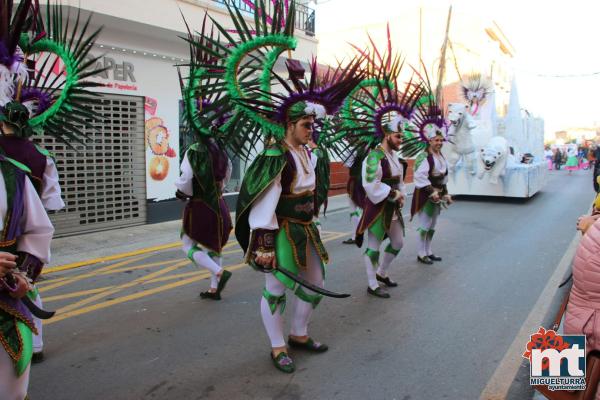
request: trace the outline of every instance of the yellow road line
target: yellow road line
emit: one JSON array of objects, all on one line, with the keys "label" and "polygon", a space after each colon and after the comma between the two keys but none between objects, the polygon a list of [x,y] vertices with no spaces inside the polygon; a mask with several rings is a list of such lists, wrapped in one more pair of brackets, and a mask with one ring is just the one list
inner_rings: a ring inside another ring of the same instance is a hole
[{"label": "yellow road line", "polygon": [[[133,251],[116,254],[110,256],[95,258],[73,263],[65,264],[60,266],[45,268],[43,270],[43,274],[49,274],[61,271],[69,270],[81,267],[104,262],[117,260],[123,258],[159,251],[168,250],[181,246],[181,242],[176,242],[167,244],[149,247]],[[231,240],[222,248],[224,249],[230,247],[236,243],[235,241]]]},{"label": "yellow road line", "polygon": [[[195,271],[191,272],[188,272],[172,275],[162,277],[153,279],[145,282],[146,284],[162,282],[183,278],[185,278],[201,274],[205,274],[205,272],[203,271]],[[209,277],[210,275],[206,276]]]},{"label": "yellow road line", "polygon": [[[56,315],[50,320],[43,321],[44,324],[51,324],[69,318],[112,306],[118,304],[175,288],[196,282],[210,277],[210,273],[197,271],[178,274],[167,276],[161,276],[178,268],[187,264],[190,260],[184,259],[171,266],[136,279],[121,285],[113,286],[90,290],[90,292],[94,291],[98,294],[68,305],[58,310]],[[148,284],[176,279],[184,277],[189,277],[189,278],[154,288],[102,302],[85,307],[81,307],[100,299],[128,288],[141,284]],[[106,267],[93,273],[83,274],[75,277],[99,275],[122,265],[133,260],[129,260]],[[323,238],[323,242],[327,242],[337,239],[349,233],[347,232],[331,232],[332,234],[326,238]],[[228,270],[237,270],[246,266],[245,262],[224,268]],[[163,264],[173,261],[172,260],[168,260],[159,263]],[[54,296],[54,300],[58,297],[70,295],[62,295]],[[71,297],[75,297],[72,292]],[[149,264],[158,264],[159,262]],[[146,258],[149,256],[139,257]]]},{"label": "yellow road line", "polygon": [[[75,310],[62,313],[56,315],[51,319],[43,321],[44,325],[52,324],[71,317],[77,316],[125,302],[145,297],[181,286],[187,285],[206,278],[211,275],[208,273],[202,273],[201,275],[158,287],[139,292],[129,295],[110,300],[97,304]],[[245,264],[241,263],[228,268],[228,270],[236,270],[245,267]]]},{"label": "yellow road line", "polygon": [[69,276],[65,277],[52,279],[46,279],[39,281],[38,280],[35,284],[37,288],[42,287],[47,285],[65,281],[71,279],[71,277],[67,277]]},{"label": "yellow road line", "polygon": [[123,258],[139,255],[151,252],[174,248],[180,245],[180,242],[150,247],[147,248],[129,252],[121,253],[109,256],[96,258],[54,267],[46,268],[43,270],[43,274],[49,274],[53,273],[77,268],[90,265],[104,262],[109,261],[117,260]]},{"label": "yellow road line", "polygon": [[138,261],[142,260],[150,256],[150,254],[146,255],[127,260],[102,268],[98,270],[78,275],[67,280],[48,285],[41,288],[39,290],[41,293],[73,283],[84,279],[90,277],[95,276],[105,271],[113,269]]},{"label": "yellow road line", "polygon": [[58,310],[57,313],[62,313],[76,309],[82,306],[96,301],[128,288],[136,286],[146,281],[167,273],[179,268],[188,262],[180,262],[149,274],[120,285],[115,286],[95,295],[74,303],[68,305]]},{"label": "yellow road line", "polygon": [[[152,267],[170,262],[177,261],[182,261],[186,260],[192,263],[188,258],[182,258],[174,260],[169,260],[158,262],[138,266],[121,268],[121,269],[103,272],[99,275],[105,275],[127,271],[138,270],[140,269]],[[237,253],[241,251],[241,247],[233,250],[227,251],[222,253],[222,255],[228,255]]]},{"label": "yellow road line", "polygon": [[121,268],[108,271],[104,271],[98,274],[98,276],[105,275],[109,275],[115,273],[119,273],[129,271],[131,271],[160,266],[174,262],[181,262],[186,261],[191,262],[186,258],[180,258],[176,259],[170,259],[141,265]]},{"label": "yellow road line", "polygon": [[[69,270],[81,267],[104,262],[117,260],[123,258],[159,251],[172,249],[182,245],[180,241],[172,243],[145,248],[129,252],[121,253],[109,256],[96,258],[54,267],[44,268],[42,272],[44,274],[49,274],[62,271]],[[235,245],[237,241],[231,240],[222,248],[225,249]],[[341,232],[328,231],[324,231],[322,235],[335,234],[341,234]],[[236,251],[231,252],[225,252],[222,254],[231,254]]]},{"label": "yellow road line", "polygon": [[85,296],[85,295],[98,293],[113,287],[115,286],[108,286],[110,287],[105,287],[87,290],[80,291],[59,295],[44,297],[43,302],[47,303],[60,300],[72,298]]}]

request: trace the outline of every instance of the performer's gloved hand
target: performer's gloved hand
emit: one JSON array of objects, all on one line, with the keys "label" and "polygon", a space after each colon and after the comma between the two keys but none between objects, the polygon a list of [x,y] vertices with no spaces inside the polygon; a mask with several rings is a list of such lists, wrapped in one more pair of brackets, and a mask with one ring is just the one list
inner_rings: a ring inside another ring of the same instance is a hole
[{"label": "performer's gloved hand", "polygon": [[255,258],[255,262],[260,265],[262,266],[266,269],[275,269],[276,267],[276,261],[275,254],[273,253],[258,253]]},{"label": "performer's gloved hand", "polygon": [[449,205],[453,203],[453,201],[452,197],[448,194],[447,194],[443,196],[443,201],[444,201]]},{"label": "performer's gloved hand", "polygon": [[29,282],[26,277],[20,274],[12,274],[16,282],[15,288],[13,291],[9,291],[9,295],[15,299],[19,299],[25,296],[28,291],[33,290]]},{"label": "performer's gloved hand", "polygon": [[0,278],[3,278],[5,275],[16,267],[16,262],[17,256],[13,254],[5,252],[0,252]]},{"label": "performer's gloved hand", "polygon": [[275,250],[275,231],[266,229],[257,229],[252,232],[251,247],[251,252],[254,256],[254,263],[260,266],[264,267],[264,269],[269,270],[276,267]]}]

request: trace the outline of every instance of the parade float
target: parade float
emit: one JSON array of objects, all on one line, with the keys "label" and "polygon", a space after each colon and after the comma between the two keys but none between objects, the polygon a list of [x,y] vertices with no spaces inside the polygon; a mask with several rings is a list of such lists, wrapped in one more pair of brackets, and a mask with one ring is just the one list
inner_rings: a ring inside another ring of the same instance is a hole
[{"label": "parade float", "polygon": [[449,165],[448,189],[452,195],[470,195],[530,198],[543,187],[547,168],[544,158],[544,124],[542,119],[534,117],[520,108],[516,84],[512,83],[508,108],[503,118],[497,115],[494,90],[490,82],[479,75],[472,75],[465,78],[460,85],[462,102],[449,103],[447,109],[447,118],[449,122],[449,137],[443,151]]}]

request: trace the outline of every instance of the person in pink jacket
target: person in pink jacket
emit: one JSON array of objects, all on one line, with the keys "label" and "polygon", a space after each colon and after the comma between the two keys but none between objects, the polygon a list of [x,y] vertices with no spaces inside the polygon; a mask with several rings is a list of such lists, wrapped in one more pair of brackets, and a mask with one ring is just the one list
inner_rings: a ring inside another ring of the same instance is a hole
[{"label": "person in pink jacket", "polygon": [[[586,352],[588,353],[593,350],[600,350],[600,227],[600,215],[583,215],[577,219],[577,229],[584,233],[577,248],[573,263],[573,282],[566,310],[564,322],[564,334],[586,334]],[[600,390],[596,390],[595,400],[600,400]]]},{"label": "person in pink jacket", "polygon": [[565,334],[586,334],[586,351],[600,350],[600,222],[596,216],[583,216],[578,219],[577,229],[583,232],[583,236],[578,246],[573,262],[573,283],[565,315],[564,330]]}]

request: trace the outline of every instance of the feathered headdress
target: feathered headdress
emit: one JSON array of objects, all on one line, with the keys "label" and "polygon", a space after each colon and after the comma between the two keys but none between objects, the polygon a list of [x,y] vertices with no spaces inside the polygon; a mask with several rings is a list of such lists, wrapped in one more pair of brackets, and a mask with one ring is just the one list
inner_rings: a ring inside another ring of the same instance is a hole
[{"label": "feathered headdress", "polygon": [[[97,119],[97,114],[91,110],[90,106],[98,101],[97,96],[86,89],[100,85],[85,80],[103,70],[94,68],[97,63],[97,58],[88,58],[89,51],[101,30],[88,33],[90,17],[85,22],[81,21],[79,11],[74,23],[70,24],[60,5],[46,5],[46,23],[44,28],[39,12],[37,1],[22,0],[11,19],[13,7],[13,0],[0,0],[0,19],[2,26],[0,30],[0,120],[12,128],[14,134],[25,137],[40,133],[53,136],[70,145],[70,141],[82,142],[85,137],[82,128],[91,126],[90,122]],[[29,70],[27,64],[33,64],[36,68]]]},{"label": "feathered headdress", "polygon": [[[211,18],[212,23],[219,33],[217,37],[204,35],[202,40],[190,40],[192,44],[210,56],[210,62],[203,61],[196,66],[214,71],[214,80],[203,85],[207,93],[222,93],[216,102],[222,108],[214,112],[226,113],[230,116],[220,129],[227,147],[241,159],[249,159],[258,142],[272,138],[279,140],[285,136],[285,122],[297,119],[304,115],[323,116],[337,111],[343,99],[358,81],[359,63],[355,62],[335,74],[325,83],[317,81],[316,59],[310,65],[311,77],[309,82],[302,82],[303,72],[298,71],[298,64],[288,63],[289,81],[272,71],[282,52],[294,50],[298,41],[293,37],[294,27],[295,1],[275,0],[272,14],[267,13],[264,0],[259,0],[254,10],[254,29],[250,29],[236,5],[226,3],[235,28],[235,34]],[[280,85],[286,93],[275,93],[274,85]],[[234,107],[227,112],[225,107]]]},{"label": "feathered headdress", "polygon": [[[206,24],[208,15],[206,14],[199,32],[193,34],[184,18],[188,32],[188,36],[184,38],[190,45],[190,64],[178,66],[178,73],[183,100],[184,112],[184,121],[182,128],[184,135],[194,137],[195,141],[213,138],[221,145],[225,144],[223,134],[221,129],[231,116],[234,110],[234,106],[226,90],[224,76],[225,71],[224,67],[218,65],[219,56],[213,54],[214,49],[211,43],[220,40],[215,35],[215,30],[207,31]],[[184,76],[181,67],[187,67],[188,76]]]},{"label": "feathered headdress", "polygon": [[227,29],[212,17],[208,16],[218,35],[201,35],[187,39],[199,54],[205,54],[191,68],[197,75],[202,74],[206,79],[202,81],[203,99],[212,96],[210,103],[215,114],[204,113],[202,118],[217,118],[224,115],[230,116],[219,128],[224,145],[234,154],[244,160],[249,159],[261,137],[259,133],[262,127],[269,122],[264,117],[245,105],[247,100],[267,97],[264,93],[270,93],[273,82],[271,71],[282,52],[295,49],[297,42],[293,36],[294,28],[295,5],[292,0],[285,13],[284,0],[277,0],[272,8],[272,13],[268,13],[264,0],[257,0],[254,12],[254,30],[249,26],[235,3],[225,2],[235,29]]},{"label": "feathered headdress", "polygon": [[298,69],[299,64],[288,60],[287,65],[289,76],[289,83],[276,73],[272,72],[273,77],[285,89],[284,93],[268,92],[256,89],[263,97],[258,99],[251,98],[243,100],[242,105],[261,116],[264,121],[261,125],[261,129],[265,130],[267,135],[281,140],[285,135],[285,126],[287,122],[295,121],[305,116],[314,116],[319,122],[321,129],[325,126],[326,131],[320,132],[324,139],[333,129],[332,121],[328,121],[323,125],[323,119],[327,116],[333,116],[338,112],[344,100],[353,89],[362,80],[361,59],[355,58],[346,66],[339,65],[335,70],[329,70],[320,78],[317,61],[315,57],[309,65],[310,78],[308,82],[301,79],[302,75]]}]

